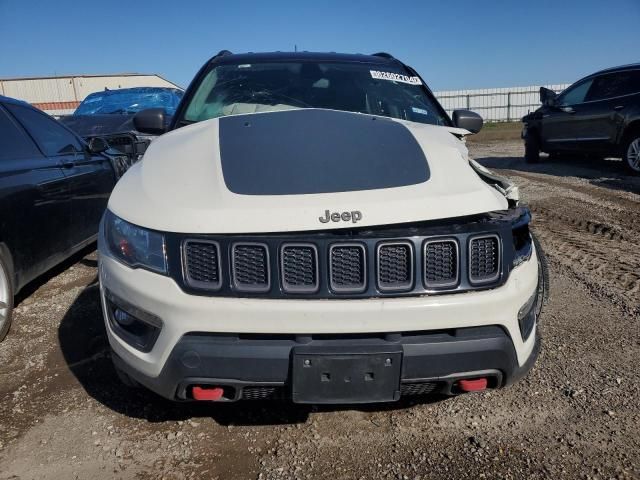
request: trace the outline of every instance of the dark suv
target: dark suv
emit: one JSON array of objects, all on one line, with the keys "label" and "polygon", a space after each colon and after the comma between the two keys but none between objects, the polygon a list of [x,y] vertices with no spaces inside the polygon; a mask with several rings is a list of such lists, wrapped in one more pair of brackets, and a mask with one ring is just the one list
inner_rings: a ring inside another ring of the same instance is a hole
[{"label": "dark suv", "polygon": [[622,157],[626,166],[636,174],[640,174],[640,63],[600,71],[578,81],[558,95],[544,87],[540,89],[540,99],[543,105],[534,112],[523,117],[524,128],[522,136],[525,142],[525,158],[528,163],[538,162],[540,150],[552,156],[563,153],[584,154],[601,157],[612,156]]}]

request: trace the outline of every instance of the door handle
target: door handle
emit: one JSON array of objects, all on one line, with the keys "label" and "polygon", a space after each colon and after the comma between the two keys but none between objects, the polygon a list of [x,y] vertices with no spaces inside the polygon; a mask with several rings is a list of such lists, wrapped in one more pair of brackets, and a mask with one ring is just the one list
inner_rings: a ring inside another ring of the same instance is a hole
[{"label": "door handle", "polygon": [[616,111],[617,111],[621,110],[625,108],[625,105],[619,105],[612,108]]},{"label": "door handle", "polygon": [[73,159],[63,159],[62,158],[61,163],[62,168],[67,168],[65,169],[72,168],[75,166],[75,160]]}]

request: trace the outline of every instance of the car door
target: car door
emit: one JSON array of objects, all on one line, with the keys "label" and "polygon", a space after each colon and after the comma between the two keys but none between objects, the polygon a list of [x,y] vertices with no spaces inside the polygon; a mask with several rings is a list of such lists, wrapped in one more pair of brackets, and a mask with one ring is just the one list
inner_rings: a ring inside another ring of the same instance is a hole
[{"label": "car door", "polygon": [[65,185],[71,201],[69,238],[73,248],[92,240],[97,234],[99,222],[106,206],[109,195],[115,183],[115,175],[109,158],[101,154],[91,154],[82,140],[51,117],[35,109],[19,105],[9,105],[10,110],[27,128],[46,155],[59,161],[66,181]]},{"label": "car door", "polygon": [[0,242],[5,243],[11,252],[18,281],[18,288],[42,273],[62,259],[71,245],[69,234],[71,218],[71,204],[67,189],[67,183],[57,158],[49,158],[40,150],[23,126],[8,110],[12,105],[0,103]]},{"label": "car door", "polygon": [[114,170],[110,158],[100,153],[91,153],[86,146],[77,155],[74,164],[63,170],[69,180],[72,197],[72,228],[74,232],[74,238],[77,245],[91,241],[97,236],[100,221],[106,208],[110,194],[116,182]]},{"label": "car door", "polygon": [[573,112],[576,135],[576,149],[584,152],[594,152],[603,153],[613,151],[618,131],[624,123],[624,111],[631,88],[633,72],[628,70],[599,75],[595,77],[583,104],[575,105]]},{"label": "car door", "polygon": [[543,151],[549,152],[570,151],[576,148],[577,125],[576,123],[577,117],[586,113],[583,109],[577,115],[576,108],[583,104],[593,82],[593,78],[587,78],[576,83],[568,88],[558,96],[554,104],[546,107],[542,117],[541,126],[541,139],[543,147]]}]

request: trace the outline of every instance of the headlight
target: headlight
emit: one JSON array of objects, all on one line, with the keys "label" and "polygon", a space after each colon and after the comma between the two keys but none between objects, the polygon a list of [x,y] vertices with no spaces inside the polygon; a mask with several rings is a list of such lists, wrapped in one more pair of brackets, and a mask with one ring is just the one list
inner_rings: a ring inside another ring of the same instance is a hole
[{"label": "headlight", "polygon": [[107,246],[110,252],[119,260],[131,267],[141,267],[161,273],[167,273],[167,269],[164,238],[162,234],[139,227],[123,220],[108,210],[105,215],[105,224],[104,228]]}]

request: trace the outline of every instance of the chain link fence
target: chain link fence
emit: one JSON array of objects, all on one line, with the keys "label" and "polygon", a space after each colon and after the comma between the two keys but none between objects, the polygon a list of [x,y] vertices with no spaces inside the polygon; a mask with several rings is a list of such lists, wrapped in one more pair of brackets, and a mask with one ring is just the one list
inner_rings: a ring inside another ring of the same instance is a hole
[{"label": "chain link fence", "polygon": [[[485,89],[433,92],[445,109],[451,115],[452,111],[458,109],[466,109],[474,111],[481,115],[486,122],[505,122],[520,121],[521,117],[534,110],[540,106],[539,95],[540,86],[531,86],[527,87],[513,87]],[[570,84],[543,85],[557,93],[567,88]]]}]

